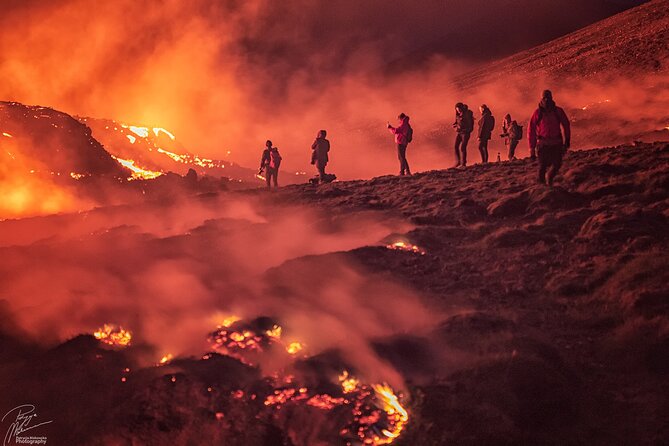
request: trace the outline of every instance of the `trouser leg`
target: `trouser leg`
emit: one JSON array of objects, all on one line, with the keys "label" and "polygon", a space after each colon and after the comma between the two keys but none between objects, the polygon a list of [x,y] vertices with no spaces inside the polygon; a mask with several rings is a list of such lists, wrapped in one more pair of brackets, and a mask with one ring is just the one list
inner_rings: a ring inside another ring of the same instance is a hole
[{"label": "trouser leg", "polygon": [[488,140],[482,140],[480,141],[479,142],[479,151],[481,156],[481,160],[483,164],[488,162]]},{"label": "trouser leg", "polygon": [[466,167],[467,161],[467,149],[468,143],[470,139],[471,133],[467,133],[463,135],[462,140],[461,151],[461,155],[462,165]]},{"label": "trouser leg", "polygon": [[519,141],[517,140],[510,140],[509,146],[509,150],[508,157],[510,160],[514,158],[515,156],[515,151],[518,145]]},{"label": "trouser leg", "polygon": [[406,143],[405,145],[398,144],[397,147],[398,153],[398,157],[400,164],[400,174],[404,176],[405,173],[410,174],[410,171],[407,159],[406,158],[406,151],[407,147]]},{"label": "trouser leg", "polygon": [[551,164],[550,154],[547,147],[542,147],[540,146],[535,149],[538,154],[539,166],[538,178],[538,182],[545,184],[546,182],[546,172],[548,168]]},{"label": "trouser leg", "polygon": [[326,163],[318,162],[317,165],[318,170],[321,183],[322,182],[324,182],[326,173],[325,172]]},{"label": "trouser leg", "polygon": [[279,170],[277,169],[279,168],[275,169],[273,177],[274,181],[274,185],[277,189],[278,187],[278,176]]},{"label": "trouser leg", "polygon": [[548,174],[548,184],[552,185],[555,177],[559,171],[562,165],[563,157],[563,148],[559,146],[552,147],[553,154],[552,152],[552,166]]},{"label": "trouser leg", "polygon": [[460,166],[462,162],[460,152],[460,147],[463,141],[463,135],[459,133],[458,133],[456,137],[455,144],[455,154],[456,166]]}]

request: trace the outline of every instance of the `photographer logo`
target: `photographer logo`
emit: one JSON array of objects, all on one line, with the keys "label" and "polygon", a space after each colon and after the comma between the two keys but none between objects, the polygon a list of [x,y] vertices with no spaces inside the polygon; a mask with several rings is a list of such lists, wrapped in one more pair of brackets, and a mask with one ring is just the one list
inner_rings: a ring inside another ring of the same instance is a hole
[{"label": "photographer logo", "polygon": [[[42,445],[47,443],[47,436],[38,436],[38,431],[34,430],[48,424],[53,422],[49,421],[37,422],[38,415],[35,410],[35,406],[31,404],[23,404],[12,409],[5,414],[1,421],[3,427],[8,426],[3,441],[2,446],[21,444],[36,445]],[[30,434],[25,434],[30,431]]]}]

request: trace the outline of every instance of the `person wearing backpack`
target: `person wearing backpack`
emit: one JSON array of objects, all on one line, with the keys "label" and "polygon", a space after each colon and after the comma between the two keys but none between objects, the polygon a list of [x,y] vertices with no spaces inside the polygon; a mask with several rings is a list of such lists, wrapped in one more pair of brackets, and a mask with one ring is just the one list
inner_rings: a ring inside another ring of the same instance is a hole
[{"label": "person wearing backpack", "polygon": [[400,176],[411,175],[410,167],[406,158],[406,150],[409,143],[412,142],[413,134],[413,130],[409,123],[409,116],[402,113],[398,116],[399,126],[397,127],[392,127],[388,122],[388,128],[393,135],[395,135],[395,141],[397,145],[397,151],[400,164]]},{"label": "person wearing backpack", "polygon": [[[538,182],[551,185],[562,164],[563,157],[570,146],[571,131],[569,119],[563,109],[555,105],[551,90],[544,90],[538,108],[531,117],[528,132],[529,143],[532,159],[536,159],[535,152],[539,156],[539,169]],[[549,176],[546,178],[547,170]]]},{"label": "person wearing backpack", "polygon": [[510,114],[508,114],[504,117],[503,126],[503,133],[499,136],[505,138],[505,145],[508,146],[508,160],[516,160],[515,151],[519,143],[522,138],[522,126],[519,126],[516,121],[512,119]]},{"label": "person wearing backpack", "polygon": [[487,105],[484,104],[480,106],[481,117],[478,123],[478,132],[479,150],[481,157],[482,164],[487,164],[489,156],[488,149],[488,144],[495,126],[495,119]]},{"label": "person wearing backpack", "polygon": [[271,188],[272,180],[275,188],[278,188],[278,172],[282,158],[277,148],[272,146],[272,141],[268,140],[266,142],[266,147],[262,154],[259,173],[264,171],[268,190]]},{"label": "person wearing backpack", "polygon": [[456,116],[453,126],[457,134],[455,142],[455,149],[456,165],[453,167],[466,167],[467,161],[467,146],[472,132],[474,128],[474,120],[473,113],[466,104],[461,103],[457,103],[455,107]]},{"label": "person wearing backpack", "polygon": [[315,164],[319,173],[319,179],[321,183],[327,182],[328,178],[328,174],[326,174],[325,169],[329,161],[330,142],[326,138],[327,133],[326,130],[320,130],[314,142],[311,147],[312,149],[311,165]]}]

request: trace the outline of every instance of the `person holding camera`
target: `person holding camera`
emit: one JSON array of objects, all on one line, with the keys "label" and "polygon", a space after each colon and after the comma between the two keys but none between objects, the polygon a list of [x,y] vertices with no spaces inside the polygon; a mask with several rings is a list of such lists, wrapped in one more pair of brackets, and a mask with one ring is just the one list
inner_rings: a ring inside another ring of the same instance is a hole
[{"label": "person holding camera", "polygon": [[394,127],[388,123],[388,128],[395,137],[395,141],[397,145],[397,151],[400,164],[400,176],[411,175],[410,167],[406,158],[406,151],[408,144],[412,141],[413,135],[413,130],[409,123],[409,117],[402,112],[398,117],[399,124],[398,127]]},{"label": "person holding camera", "polygon": [[273,182],[275,188],[278,188],[278,174],[279,168],[282,158],[277,148],[272,146],[272,141],[268,140],[266,142],[266,147],[262,155],[260,165],[259,174],[265,173],[265,179],[267,184],[267,188],[270,189]]}]

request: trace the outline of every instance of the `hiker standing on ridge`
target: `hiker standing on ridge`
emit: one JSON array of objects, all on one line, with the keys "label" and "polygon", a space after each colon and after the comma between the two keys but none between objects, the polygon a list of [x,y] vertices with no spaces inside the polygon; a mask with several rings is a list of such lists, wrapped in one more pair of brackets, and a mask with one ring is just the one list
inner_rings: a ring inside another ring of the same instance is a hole
[{"label": "hiker standing on ridge", "polygon": [[268,189],[270,189],[272,180],[275,188],[278,188],[278,174],[279,168],[282,158],[277,148],[272,146],[272,141],[267,140],[265,149],[263,152],[260,164],[259,174],[265,171],[265,177]]},{"label": "hiker standing on ridge", "polygon": [[402,113],[398,116],[399,126],[395,128],[388,123],[388,128],[395,136],[395,141],[397,145],[397,151],[400,164],[400,176],[411,175],[410,167],[406,158],[406,151],[408,143],[412,142],[413,130],[409,123],[409,116]]},{"label": "hiker standing on ridge", "polygon": [[[539,161],[539,171],[538,182],[551,185],[562,164],[563,157],[570,146],[570,123],[563,109],[556,106],[550,90],[545,90],[538,108],[531,117],[528,132],[528,136],[532,160],[536,158],[535,151],[538,155]],[[549,167],[551,169],[546,180],[546,174]],[[562,133],[561,126],[564,131],[564,139]]]},{"label": "hiker standing on ridge", "polygon": [[516,121],[512,119],[510,114],[507,114],[504,118],[503,124],[502,128],[503,132],[500,136],[505,138],[505,145],[508,146],[508,160],[516,160],[515,153],[516,147],[518,146],[519,142],[522,138],[522,127],[518,125]]},{"label": "hiker standing on ridge", "polygon": [[487,105],[484,104],[480,106],[481,117],[478,123],[478,130],[479,152],[480,150],[482,164],[487,164],[489,156],[488,149],[488,143],[492,136],[495,125],[495,119]]},{"label": "hiker standing on ridge", "polygon": [[311,147],[312,149],[312,153],[311,164],[315,164],[318,170],[320,183],[326,182],[326,177],[325,168],[329,161],[330,142],[326,138],[327,133],[326,130],[320,130],[314,142]]},{"label": "hiker standing on ridge", "polygon": [[455,107],[455,121],[453,124],[457,134],[455,142],[455,147],[456,165],[453,167],[466,167],[467,161],[467,146],[472,132],[474,128],[474,120],[473,113],[464,103],[457,103]]}]

